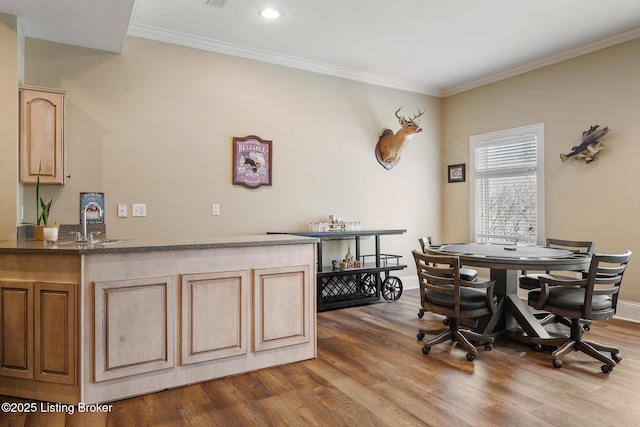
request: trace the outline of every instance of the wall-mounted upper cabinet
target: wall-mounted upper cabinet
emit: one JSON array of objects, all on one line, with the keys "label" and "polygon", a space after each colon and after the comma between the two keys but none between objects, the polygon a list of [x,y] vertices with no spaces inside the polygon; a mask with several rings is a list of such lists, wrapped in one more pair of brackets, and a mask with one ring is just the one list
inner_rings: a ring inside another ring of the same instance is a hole
[{"label": "wall-mounted upper cabinet", "polygon": [[23,86],[19,88],[20,94],[20,124],[19,139],[20,149],[19,182],[26,184],[35,184],[40,170],[40,183],[45,184],[64,184],[66,180],[65,167],[65,131],[67,92],[53,89]]}]

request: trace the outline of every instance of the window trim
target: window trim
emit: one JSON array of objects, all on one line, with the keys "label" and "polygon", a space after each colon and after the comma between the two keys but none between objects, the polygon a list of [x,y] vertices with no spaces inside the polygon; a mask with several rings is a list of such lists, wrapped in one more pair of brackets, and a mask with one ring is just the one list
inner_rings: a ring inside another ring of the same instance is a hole
[{"label": "window trim", "polygon": [[479,144],[485,144],[496,143],[525,134],[535,134],[537,143],[536,170],[537,185],[536,189],[537,193],[537,229],[536,238],[538,246],[544,244],[545,229],[544,182],[544,123],[540,123],[531,125],[470,136],[469,145],[470,169],[468,172],[470,189],[469,193],[470,197],[470,242],[476,242],[476,226],[475,205],[476,193],[475,195],[476,183],[476,155],[474,149]]}]

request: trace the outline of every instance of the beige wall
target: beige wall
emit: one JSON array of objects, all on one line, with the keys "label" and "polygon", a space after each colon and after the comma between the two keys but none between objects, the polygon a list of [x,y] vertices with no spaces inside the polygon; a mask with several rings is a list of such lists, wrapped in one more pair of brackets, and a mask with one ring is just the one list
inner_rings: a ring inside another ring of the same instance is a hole
[{"label": "beige wall", "polygon": [[[418,246],[417,237],[440,229],[438,204],[441,181],[440,150],[442,115],[441,99],[137,38],[129,36],[121,55],[30,39],[26,46],[25,83],[68,90],[68,173],[72,176],[64,187],[48,187],[43,195],[54,198],[51,219],[60,223],[78,223],[79,192],[92,191],[105,192],[107,228],[112,237],[145,238],[163,235],[177,237],[260,233],[291,230],[306,231],[308,222],[323,220],[330,214],[361,222],[364,228],[406,228],[405,236],[382,238],[384,252],[403,254],[405,263],[413,263],[410,251]],[[252,190],[231,184],[232,137],[253,134],[273,142],[273,186]],[[406,149],[398,166],[387,172],[375,160],[374,147],[383,128],[399,129],[393,111],[402,105],[406,115],[427,109],[420,122],[425,132],[416,136]],[[116,218],[116,204],[147,203],[147,218]],[[25,186],[25,219],[34,219],[33,186]],[[221,217],[211,216],[211,203],[221,204]],[[345,255],[342,246],[331,257]],[[412,267],[402,273],[413,279]]]},{"label": "beige wall", "polygon": [[[360,220],[365,228],[407,228],[406,236],[383,238],[383,251],[402,254],[407,265],[418,236],[430,234],[438,241],[464,241],[469,239],[469,183],[446,184],[444,165],[469,162],[469,135],[543,122],[546,128],[546,235],[570,239],[595,239],[598,252],[617,252],[628,248],[638,253],[640,199],[636,195],[640,172],[635,164],[640,148],[636,140],[640,125],[640,86],[636,76],[640,63],[640,41],[633,41],[441,100],[431,97],[130,37],[121,55],[27,39],[25,83],[69,90],[68,140],[69,180],[67,186],[46,188],[44,196],[54,196],[52,219],[60,223],[78,223],[78,194],[83,191],[102,191],[106,193],[108,227],[110,236],[140,238],[161,235],[192,237],[204,235],[261,233],[273,230],[305,230],[307,222],[320,220],[332,213],[349,220]],[[274,141],[274,187],[251,190],[231,185],[231,137],[255,134]],[[398,167],[388,172],[378,165],[372,151],[382,128],[397,129],[392,110],[403,105],[408,113],[427,108],[421,123],[425,131],[412,141]],[[595,163],[560,162],[559,155],[579,143],[581,132],[594,123],[611,127],[603,141],[607,148]],[[4,154],[15,160],[15,129],[3,125],[1,190],[4,210],[16,193],[16,167]],[[640,264],[632,261],[623,290],[623,299],[640,302],[640,290],[637,286]],[[116,219],[116,203],[147,203],[148,217]],[[25,221],[34,220],[33,186],[24,186]],[[16,77],[1,63],[0,90],[13,92]],[[16,123],[13,100],[1,123]],[[14,221],[3,213],[0,227],[13,233]],[[211,203],[221,203],[221,217],[211,217]],[[411,267],[402,274],[409,279],[415,270]],[[8,39],[2,33],[3,50]]]},{"label": "beige wall", "polygon": [[0,13],[0,101],[0,160],[0,240],[15,237],[16,230],[18,189],[17,180],[18,153],[17,148],[18,117],[17,110],[18,101],[19,61],[19,43],[17,18]]},{"label": "beige wall", "polygon": [[[447,98],[444,102],[444,122],[443,164],[469,163],[469,139],[471,135],[538,123],[545,124],[545,236],[568,239],[596,241],[596,252],[615,253],[628,249],[634,251],[621,293],[623,299],[640,302],[640,199],[639,195],[640,173],[638,162],[640,155],[640,40],[636,40]],[[469,240],[469,182],[462,184],[443,184],[442,223],[443,240],[464,241]],[[601,140],[606,148],[595,162],[588,164],[574,160],[562,164],[558,154],[568,152],[581,142],[581,132],[596,124],[610,127],[609,133]]]}]

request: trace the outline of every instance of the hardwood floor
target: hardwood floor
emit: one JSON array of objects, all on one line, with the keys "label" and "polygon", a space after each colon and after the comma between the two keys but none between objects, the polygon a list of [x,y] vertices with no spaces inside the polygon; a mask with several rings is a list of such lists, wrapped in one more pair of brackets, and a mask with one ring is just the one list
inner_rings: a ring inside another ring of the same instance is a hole
[{"label": "hardwood floor", "polygon": [[[620,346],[623,360],[609,376],[600,372],[600,362],[577,352],[567,356],[561,369],[552,368],[549,352],[536,352],[526,345],[505,340],[498,341],[491,352],[480,348],[478,356],[473,362],[466,361],[466,352],[450,343],[435,345],[429,355],[423,355],[416,334],[419,327],[440,327],[442,317],[427,313],[422,320],[417,317],[419,298],[417,290],[407,290],[400,301],[319,313],[318,318],[318,359],[311,360],[114,402],[110,413],[50,413],[16,414],[0,413],[0,426],[300,426],[448,426],[640,426],[640,329],[638,324],[621,320],[595,321],[588,335],[590,339]],[[26,402],[20,399],[0,396],[0,402]]]}]

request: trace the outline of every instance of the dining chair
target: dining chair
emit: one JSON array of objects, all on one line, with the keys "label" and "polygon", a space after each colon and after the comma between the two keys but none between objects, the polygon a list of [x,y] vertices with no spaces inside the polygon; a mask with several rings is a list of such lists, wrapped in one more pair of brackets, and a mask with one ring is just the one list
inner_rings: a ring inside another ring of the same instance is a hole
[{"label": "dining chair", "polygon": [[[591,241],[575,241],[547,238],[545,245],[549,247],[574,251],[578,251],[581,253],[586,253],[590,254],[594,253],[595,243]],[[519,287],[526,290],[530,290],[538,288],[539,286],[538,278],[540,274],[550,274],[550,270],[543,273],[532,273],[524,270],[523,273],[519,278]]]},{"label": "dining chair", "polygon": [[[461,267],[460,270],[460,276],[462,280],[469,281],[478,281],[478,272],[473,269]],[[433,244],[431,235],[426,237],[420,237],[418,240],[421,247],[423,253],[427,253],[427,248]],[[418,317],[422,318],[424,315],[424,309],[420,308],[418,313]],[[445,319],[443,323],[448,324],[448,319]]]},{"label": "dining chair", "polygon": [[480,316],[491,315],[497,310],[497,299],[493,292],[495,281],[467,281],[462,279],[460,273],[460,259],[456,256],[429,255],[415,250],[413,252],[420,288],[422,308],[427,311],[446,316],[449,320],[447,328],[434,330],[430,329],[420,329],[417,335],[418,340],[423,340],[426,335],[437,335],[433,338],[425,341],[422,351],[427,355],[430,351],[432,346],[447,341],[452,341],[457,343],[467,350],[467,360],[473,361],[477,354],[477,349],[472,342],[485,345],[485,350],[491,350],[494,336],[486,336],[470,330],[460,328],[462,319],[476,318]]},{"label": "dining chair", "polygon": [[[591,241],[580,241],[564,240],[551,238],[547,238],[545,245],[549,247],[568,250],[583,253],[594,254],[595,243]],[[539,272],[523,271],[518,280],[518,286],[522,289],[529,291],[540,287],[538,278],[542,274],[551,274],[551,271]],[[539,312],[534,314],[543,326],[552,323],[561,323],[566,326],[570,326],[571,320],[562,316],[557,316],[544,312]],[[558,275],[554,274],[554,277],[562,279],[563,278],[573,279],[578,276],[568,277],[564,275]],[[590,322],[585,321],[582,326],[587,331],[590,327]],[[576,273],[585,273],[583,270]]]},{"label": "dining chair", "polygon": [[[560,278],[549,275],[540,275],[539,280],[539,288],[528,292],[528,304],[536,309],[547,311],[553,314],[571,319],[570,335],[566,337],[536,338],[535,343],[558,348],[552,353],[552,363],[555,368],[563,367],[562,357],[573,351],[580,351],[604,363],[601,367],[602,373],[609,373],[622,359],[618,348],[589,341],[583,339],[584,330],[580,321],[587,320],[607,320],[614,316],[616,312],[619,292],[625,270],[631,255],[631,250],[621,254],[594,254],[587,272],[584,278]],[[603,353],[610,353],[610,358]]]},{"label": "dining chair", "polygon": [[[460,275],[463,280],[470,281],[476,281],[478,278],[478,273],[476,270],[462,267],[460,270]],[[423,253],[426,253],[428,246],[432,245],[432,236],[422,237],[418,239]]]}]

